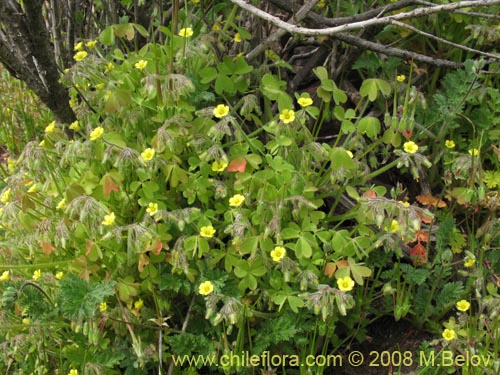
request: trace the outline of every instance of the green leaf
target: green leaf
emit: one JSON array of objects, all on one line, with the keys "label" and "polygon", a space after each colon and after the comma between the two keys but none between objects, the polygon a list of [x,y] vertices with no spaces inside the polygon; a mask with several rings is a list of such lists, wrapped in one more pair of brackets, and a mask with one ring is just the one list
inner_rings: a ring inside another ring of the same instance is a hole
[{"label": "green leaf", "polygon": [[214,80],[217,76],[217,72],[216,68],[212,67],[208,67],[201,69],[199,72],[200,77],[202,77],[200,80],[200,82],[204,84],[209,83]]},{"label": "green leaf", "polygon": [[381,129],[381,124],[378,118],[369,116],[371,117],[363,117],[359,122],[358,126],[358,130],[361,134],[365,134],[371,139],[375,139],[378,135]]},{"label": "green leaf", "polygon": [[374,78],[364,80],[361,86],[360,91],[360,95],[363,97],[368,97],[369,101],[374,101],[377,99],[379,92],[386,97],[390,95],[391,91],[391,86],[387,81],[380,79]]},{"label": "green leaf", "polygon": [[115,41],[115,37],[114,33],[113,28],[111,25],[110,27],[108,27],[101,32],[99,36],[99,40],[103,45],[108,46],[112,45]]},{"label": "green leaf", "polygon": [[225,92],[230,94],[234,94],[236,90],[233,81],[228,76],[221,74],[219,74],[216,79],[214,88],[217,94],[221,95]]},{"label": "green leaf", "polygon": [[135,35],[135,31],[133,25],[134,24],[128,23],[126,24],[122,24],[114,25],[114,32],[117,37],[126,37],[129,41],[133,39]]},{"label": "green leaf", "polygon": [[302,258],[310,258],[312,254],[312,249],[309,243],[305,238],[301,236],[297,241],[295,247],[295,251],[296,255],[299,259]]},{"label": "green leaf", "polygon": [[126,147],[126,143],[123,139],[119,133],[113,132],[111,133],[104,133],[102,137],[106,142],[116,146],[120,148],[124,148]]},{"label": "green leaf", "polygon": [[331,168],[335,170],[343,169],[348,170],[352,170],[356,169],[356,163],[351,158],[345,149],[336,147],[331,149],[329,154],[329,158],[331,162]]}]

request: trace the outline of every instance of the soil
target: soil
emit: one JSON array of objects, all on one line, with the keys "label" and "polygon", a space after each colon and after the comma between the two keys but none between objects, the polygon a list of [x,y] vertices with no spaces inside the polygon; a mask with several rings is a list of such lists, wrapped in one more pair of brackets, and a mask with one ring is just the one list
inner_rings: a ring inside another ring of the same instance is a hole
[{"label": "soil", "polygon": [[[330,371],[325,371],[325,375],[390,375],[394,374],[403,375],[416,375],[419,355],[419,348],[422,342],[432,340],[433,336],[425,332],[416,330],[408,321],[403,321],[395,322],[392,317],[384,317],[368,327],[368,340],[361,344],[354,345],[344,354],[343,358],[342,367],[331,368]],[[362,365],[358,366],[353,366],[348,363],[348,356],[355,351],[362,353],[364,359]],[[395,363],[403,360],[406,351],[413,354],[406,353],[407,363],[413,363],[409,366],[391,366],[389,358],[392,354]]]}]

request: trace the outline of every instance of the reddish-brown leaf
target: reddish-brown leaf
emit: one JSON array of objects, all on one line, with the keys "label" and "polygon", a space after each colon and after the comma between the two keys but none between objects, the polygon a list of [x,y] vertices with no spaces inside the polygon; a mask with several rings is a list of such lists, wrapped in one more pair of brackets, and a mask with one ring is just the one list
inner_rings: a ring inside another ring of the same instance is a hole
[{"label": "reddish-brown leaf", "polygon": [[420,203],[425,206],[433,206],[438,208],[442,208],[447,207],[447,203],[434,196],[430,194],[425,194],[427,195],[420,195],[416,196],[416,200]]},{"label": "reddish-brown leaf", "polygon": [[45,255],[50,255],[52,252],[56,250],[56,248],[50,243],[45,241],[41,241],[42,250]]},{"label": "reddish-brown leaf", "polygon": [[93,243],[92,241],[88,240],[86,242],[86,251],[85,256],[88,256],[90,253],[92,249]]},{"label": "reddish-brown leaf", "polygon": [[419,265],[427,263],[427,255],[425,247],[422,244],[418,243],[413,247],[411,248],[410,252],[410,256],[412,259],[414,265]]},{"label": "reddish-brown leaf", "polygon": [[246,159],[243,157],[239,157],[230,161],[228,166],[227,169],[228,172],[239,172],[243,173],[246,169],[247,163]]},{"label": "reddish-brown leaf", "polygon": [[162,242],[158,240],[156,240],[153,244],[151,251],[153,254],[158,255],[159,255],[163,247]]},{"label": "reddish-brown leaf", "polygon": [[403,129],[402,134],[406,139],[410,139],[412,136],[412,130],[404,130]]},{"label": "reddish-brown leaf", "polygon": [[371,189],[368,190],[363,193],[363,197],[368,198],[376,198],[377,196],[377,194],[375,190]]},{"label": "reddish-brown leaf", "polygon": [[423,210],[415,210],[416,214],[418,215],[421,220],[422,223],[427,224],[428,224],[432,223],[433,219],[433,217],[429,216],[427,216]]},{"label": "reddish-brown leaf", "polygon": [[416,241],[421,242],[427,243],[429,239],[429,235],[428,232],[420,231],[422,230],[417,230],[416,233]]},{"label": "reddish-brown leaf", "polygon": [[149,258],[146,254],[142,253],[141,255],[140,253],[138,264],[138,268],[139,272],[143,272],[145,266],[149,264]]},{"label": "reddish-brown leaf", "polygon": [[110,195],[112,191],[117,192],[119,192],[120,189],[119,188],[114,182],[112,178],[107,173],[103,178],[103,192],[104,196],[108,197]]},{"label": "reddish-brown leaf", "polygon": [[324,273],[327,277],[331,278],[334,274],[337,268],[338,267],[334,264],[336,263],[329,262],[327,264],[326,262]]}]

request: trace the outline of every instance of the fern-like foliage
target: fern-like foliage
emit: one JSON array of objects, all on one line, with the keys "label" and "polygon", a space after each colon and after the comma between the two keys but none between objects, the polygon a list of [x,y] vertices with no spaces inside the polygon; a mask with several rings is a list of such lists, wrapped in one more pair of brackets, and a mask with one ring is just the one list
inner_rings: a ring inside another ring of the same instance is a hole
[{"label": "fern-like foliage", "polygon": [[213,343],[203,335],[199,335],[188,333],[187,332],[182,334],[169,336],[166,338],[166,342],[170,345],[173,353],[180,356],[197,354],[202,355],[208,355],[212,353],[215,348],[213,348]]},{"label": "fern-like foliage", "polygon": [[297,317],[287,314],[272,320],[266,321],[261,328],[255,339],[254,348],[254,353],[258,354],[269,348],[273,345],[280,344],[291,341],[300,333],[301,329],[299,327]]},{"label": "fern-like foliage", "polygon": [[92,317],[96,313],[98,304],[103,301],[105,297],[109,296],[114,294],[114,289],[115,281],[108,281],[100,283],[92,283],[73,274],[61,280],[60,285],[60,292],[57,299],[59,305],[62,311],[63,317],[73,320],[78,320]]}]

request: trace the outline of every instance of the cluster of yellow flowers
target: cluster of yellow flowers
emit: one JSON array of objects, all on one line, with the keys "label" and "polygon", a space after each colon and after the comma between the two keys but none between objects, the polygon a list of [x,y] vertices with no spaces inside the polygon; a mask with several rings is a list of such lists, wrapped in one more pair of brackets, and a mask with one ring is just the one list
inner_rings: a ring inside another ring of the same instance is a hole
[{"label": "cluster of yellow flowers", "polygon": [[[85,59],[88,55],[88,52],[83,49],[83,42],[81,41],[74,45],[74,51],[76,51],[76,53],[73,57],[75,61],[81,61]],[[90,40],[85,43],[85,46],[90,49],[94,49],[98,41],[94,40]]]}]

